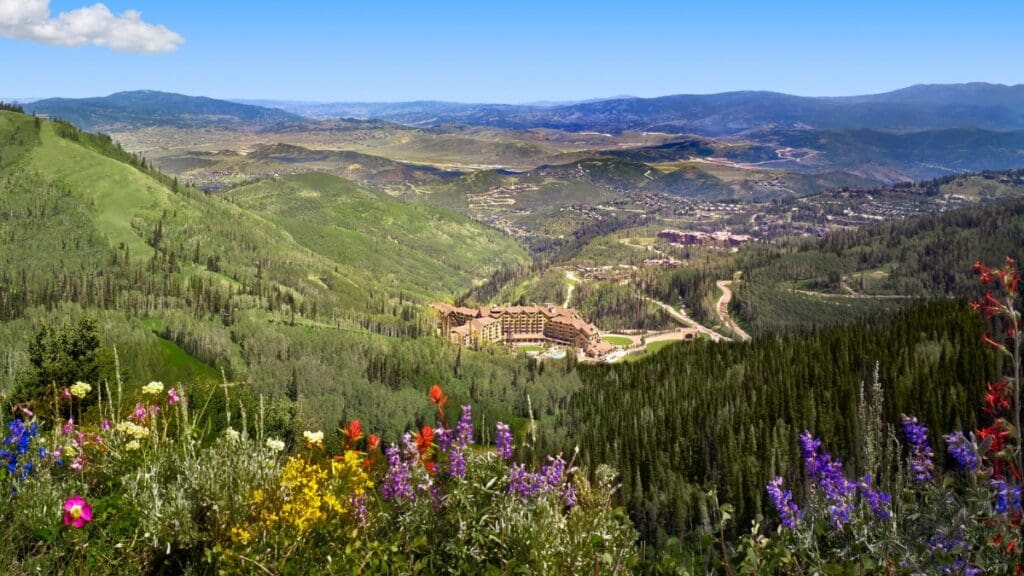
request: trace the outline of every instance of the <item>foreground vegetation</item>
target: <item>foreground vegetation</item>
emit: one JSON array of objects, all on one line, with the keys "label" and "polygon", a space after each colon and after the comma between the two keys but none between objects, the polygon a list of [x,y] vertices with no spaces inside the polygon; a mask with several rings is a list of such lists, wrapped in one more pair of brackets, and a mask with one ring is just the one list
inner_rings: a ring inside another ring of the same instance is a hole
[{"label": "foreground vegetation", "polygon": [[434,386],[429,397],[437,409],[437,423],[403,435],[402,441],[382,448],[379,435],[364,436],[360,421],[353,420],[335,434],[307,430],[291,455],[284,440],[265,434],[263,412],[233,414],[227,402],[228,427],[218,431],[208,430],[204,405],[193,405],[188,391],[154,382],[126,391],[119,380],[115,387],[78,382],[60,392],[52,410],[36,410],[20,404],[3,443],[0,512],[5,545],[0,556],[5,573],[92,574],[182,573],[187,574],[247,573],[308,574],[623,573],[636,563],[635,535],[623,514],[612,507],[615,473],[606,467],[595,470],[592,484],[573,458],[549,456],[538,470],[513,460],[514,453],[532,450],[499,421],[494,433],[495,448],[478,447],[470,405],[463,406],[457,425],[446,421],[444,392]]}]

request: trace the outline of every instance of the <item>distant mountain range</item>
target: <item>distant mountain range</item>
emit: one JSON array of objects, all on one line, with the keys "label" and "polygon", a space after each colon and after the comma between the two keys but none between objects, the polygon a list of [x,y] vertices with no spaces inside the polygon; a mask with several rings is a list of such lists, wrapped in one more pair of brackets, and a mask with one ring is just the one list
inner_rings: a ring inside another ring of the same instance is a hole
[{"label": "distant mountain range", "polygon": [[573,131],[657,131],[718,136],[739,134],[754,129],[872,129],[903,132],[970,127],[991,130],[1024,130],[1024,85],[1010,86],[982,83],[948,85],[919,85],[883,94],[843,97],[806,97],[763,91],[747,91],[702,95],[675,95],[652,98],[625,97],[562,105],[467,104],[429,101],[390,103],[294,103],[265,101],[267,105],[314,118],[347,117],[384,120],[411,125],[463,124],[517,129],[552,128]]},{"label": "distant mountain range", "polygon": [[456,124],[516,129],[551,128],[577,132],[590,131],[617,133],[628,131],[648,131],[715,136],[743,135],[753,130],[829,130],[862,129],[902,132],[964,128],[1003,131],[1024,129],[1024,85],[971,84],[919,85],[883,94],[843,97],[804,97],[764,91],[748,91],[703,95],[675,95],[652,98],[623,97],[567,104],[546,103],[529,105],[479,104],[427,101],[388,103],[317,103],[259,100],[244,103],[152,91],[121,92],[105,97],[78,99],[50,98],[27,104],[28,111],[61,117],[90,130],[163,125],[178,126],[266,128],[282,123],[301,124],[332,118],[372,119],[417,126]]}]

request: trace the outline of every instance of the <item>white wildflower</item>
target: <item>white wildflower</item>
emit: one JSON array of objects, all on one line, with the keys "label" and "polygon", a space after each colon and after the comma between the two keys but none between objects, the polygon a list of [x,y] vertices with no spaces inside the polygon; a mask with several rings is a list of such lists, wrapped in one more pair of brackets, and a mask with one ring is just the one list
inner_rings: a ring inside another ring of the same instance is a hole
[{"label": "white wildflower", "polygon": [[318,444],[322,443],[325,434],[321,431],[311,432],[313,431],[304,431],[303,436],[308,443],[313,444]]},{"label": "white wildflower", "polygon": [[83,382],[79,381],[70,386],[70,393],[74,396],[80,399],[88,395],[89,392],[91,392],[92,388],[90,384]]},{"label": "white wildflower", "polygon": [[149,429],[143,426],[141,426],[129,421],[122,421],[116,427],[117,431],[137,439],[143,439],[149,435]]},{"label": "white wildflower", "polygon": [[266,447],[274,452],[280,452],[284,450],[285,444],[282,440],[274,438],[268,438],[266,441]]},{"label": "white wildflower", "polygon": [[164,389],[164,383],[156,381],[151,381],[151,382],[142,387],[142,393],[149,395],[157,395],[162,393]]},{"label": "white wildflower", "polygon": [[239,441],[240,437],[240,433],[236,430],[230,427],[225,430],[225,436],[230,442],[234,443]]}]

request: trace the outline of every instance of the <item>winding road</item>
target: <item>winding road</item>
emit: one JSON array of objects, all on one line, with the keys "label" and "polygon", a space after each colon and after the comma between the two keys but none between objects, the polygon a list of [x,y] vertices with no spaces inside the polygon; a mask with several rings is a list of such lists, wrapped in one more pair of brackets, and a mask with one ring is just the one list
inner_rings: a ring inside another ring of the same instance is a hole
[{"label": "winding road", "polygon": [[671,317],[684,325],[697,330],[701,333],[706,335],[716,342],[723,340],[727,341],[731,339],[699,323],[695,320],[689,317],[682,308],[676,309],[665,303],[646,296],[644,296],[644,299],[656,304],[663,308]]},{"label": "winding road", "polygon": [[751,336],[732,320],[728,310],[728,306],[732,298],[732,292],[730,288],[734,280],[718,280],[715,285],[723,292],[717,303],[716,308],[720,321],[742,341],[746,342],[751,340]]}]

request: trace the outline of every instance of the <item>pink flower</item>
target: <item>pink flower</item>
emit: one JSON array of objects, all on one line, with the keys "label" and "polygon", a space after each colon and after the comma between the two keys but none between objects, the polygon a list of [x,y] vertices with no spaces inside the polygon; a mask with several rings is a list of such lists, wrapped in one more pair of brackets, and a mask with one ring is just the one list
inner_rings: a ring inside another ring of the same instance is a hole
[{"label": "pink flower", "polygon": [[70,526],[79,529],[92,520],[92,510],[91,506],[85,499],[78,495],[74,495],[66,500],[63,508],[64,512],[63,519],[65,526]]},{"label": "pink flower", "polygon": [[[83,454],[79,453],[72,462],[70,466],[73,470],[77,471],[81,471],[84,467],[85,463],[85,459]],[[67,523],[66,519],[64,523]]]},{"label": "pink flower", "polygon": [[168,404],[173,406],[179,403],[181,399],[179,393],[173,387],[167,391]]},{"label": "pink flower", "polygon": [[69,419],[62,427],[62,434],[66,436],[71,434],[74,430],[74,419]]},{"label": "pink flower", "polygon": [[71,400],[71,393],[69,388],[68,387],[64,387],[61,391],[60,395],[62,400]]},{"label": "pink flower", "polygon": [[111,429],[112,427],[111,421],[107,419],[103,419],[100,425],[101,430],[106,431]]},{"label": "pink flower", "polygon": [[129,418],[137,422],[144,422],[148,416],[148,412],[145,404],[140,402],[136,404],[134,411]]}]

